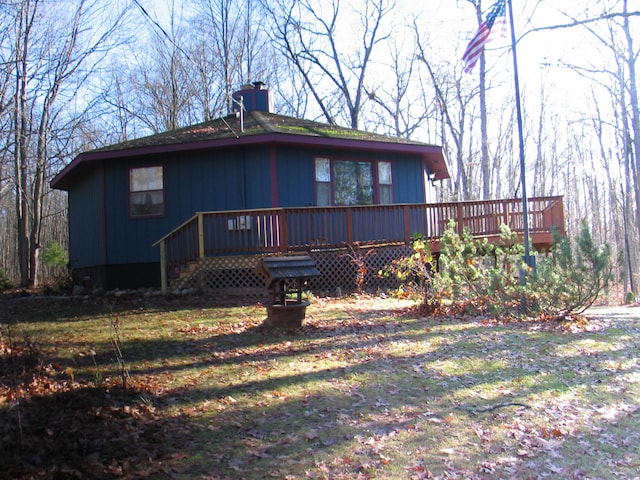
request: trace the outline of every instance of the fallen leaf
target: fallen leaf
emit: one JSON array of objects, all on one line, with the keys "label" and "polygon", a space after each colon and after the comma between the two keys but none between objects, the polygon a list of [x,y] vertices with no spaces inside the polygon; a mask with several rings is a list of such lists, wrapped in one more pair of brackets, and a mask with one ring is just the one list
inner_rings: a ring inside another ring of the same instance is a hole
[{"label": "fallen leaf", "polygon": [[313,430],[309,430],[303,434],[303,437],[308,441],[312,441],[318,438],[318,436],[317,432]]}]

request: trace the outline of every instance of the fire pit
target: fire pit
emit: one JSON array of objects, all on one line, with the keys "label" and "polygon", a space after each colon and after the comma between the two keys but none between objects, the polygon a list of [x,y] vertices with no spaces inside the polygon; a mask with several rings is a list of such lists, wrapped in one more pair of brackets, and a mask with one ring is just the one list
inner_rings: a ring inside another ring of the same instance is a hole
[{"label": "fire pit", "polygon": [[304,285],[309,278],[316,277],[321,275],[314,261],[308,256],[297,255],[293,256],[262,257],[256,271],[265,275],[265,283],[271,294],[271,303],[267,307],[267,318],[263,324],[268,327],[287,328],[292,329],[301,327],[309,302],[301,299]]}]

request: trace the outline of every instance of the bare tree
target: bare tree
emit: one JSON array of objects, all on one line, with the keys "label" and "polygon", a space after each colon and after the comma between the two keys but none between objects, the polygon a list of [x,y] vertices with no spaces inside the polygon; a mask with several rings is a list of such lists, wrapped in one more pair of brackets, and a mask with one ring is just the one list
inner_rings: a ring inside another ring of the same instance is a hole
[{"label": "bare tree", "polygon": [[[620,276],[625,284],[625,291],[637,292],[634,265],[637,265],[637,249],[630,246],[637,244],[633,222],[633,176],[631,172],[630,151],[630,144],[627,134],[628,118],[624,115],[614,115],[614,125],[605,114],[594,91],[594,113],[590,121],[599,150],[600,164],[595,171],[599,172],[603,171],[605,175],[605,182],[603,206],[608,211],[600,216],[612,223],[607,240],[614,245]],[[603,103],[609,103],[613,112],[625,106],[625,97],[620,97],[617,93],[622,76],[618,76],[617,81],[606,89],[611,93]],[[614,145],[610,145],[611,129],[618,133],[613,134],[615,141]],[[593,212],[599,212],[600,208],[596,205]],[[625,172],[621,179],[619,172]]]},{"label": "bare tree", "polygon": [[623,0],[623,17],[622,28],[624,35],[624,43],[625,47],[623,59],[625,64],[628,76],[629,105],[631,121],[631,136],[633,148],[633,158],[635,166],[633,175],[635,186],[636,220],[636,228],[640,236],[640,108],[638,96],[638,91],[636,65],[638,54],[634,45],[628,13],[628,9],[627,0]]},{"label": "bare tree", "polygon": [[[452,142],[449,158],[454,159],[454,181],[453,198],[460,200],[467,200],[481,198],[491,198],[505,188],[504,182],[511,183],[510,167],[503,170],[502,166],[511,166],[512,154],[507,147],[510,143],[509,138],[512,112],[512,108],[496,108],[494,113],[488,106],[488,95],[492,87],[488,81],[484,51],[480,54],[478,77],[468,81],[459,71],[452,73],[459,68],[458,64],[444,66],[435,63],[435,52],[426,50],[427,42],[421,41],[417,22],[414,22],[413,29],[415,33],[419,57],[426,67],[435,91],[444,124],[446,128],[446,136],[442,139],[446,146]],[[473,6],[478,26],[483,21],[481,0],[465,0]],[[490,116],[494,128],[491,134],[496,137],[489,139],[488,126]],[[512,102],[512,97],[508,96],[506,101]]]},{"label": "bare tree", "polygon": [[275,108],[280,113],[289,115],[298,118],[307,118],[312,107],[313,100],[312,94],[306,86],[304,78],[296,67],[290,62],[286,61],[280,62],[274,61],[274,66],[271,78],[272,83],[271,87],[275,94],[279,99],[279,105]]},{"label": "bare tree", "polygon": [[[365,87],[375,48],[389,36],[383,29],[383,22],[393,9],[394,3],[390,0],[362,0],[351,11],[343,12],[345,3],[335,0],[320,4],[306,0],[279,0],[272,2],[262,1],[263,6],[270,15],[273,25],[273,38],[283,53],[298,69],[327,122],[336,124],[341,116],[353,128],[358,128],[366,96]],[[340,38],[340,28],[345,28],[340,20],[345,18],[355,19],[347,24],[352,32],[345,32],[358,46],[354,48],[353,43]]]},{"label": "bare tree", "polygon": [[[613,156],[618,158],[619,171],[624,172],[623,179],[619,187],[611,179],[607,184],[613,204],[611,210],[614,214],[619,190],[622,197],[622,228],[617,231],[623,234],[624,242],[617,247],[624,252],[623,268],[630,290],[637,294],[635,275],[637,271],[638,248],[636,239],[640,234],[640,108],[638,104],[638,95],[636,63],[639,54],[634,42],[630,21],[632,14],[628,9],[628,0],[622,0],[621,11],[603,12],[599,24],[583,23],[584,27],[610,52],[614,67],[609,69],[598,66],[582,70],[584,74],[594,79],[595,83],[605,90],[614,102],[612,107],[613,119],[608,122],[614,127],[617,147],[609,154],[602,145],[600,149],[604,158]],[[593,95],[597,115],[593,122],[600,144],[604,142],[604,123],[596,100],[597,96]],[[610,158],[602,163],[608,177],[612,177]],[[598,28],[603,22],[607,28]]]},{"label": "bare tree", "polygon": [[[486,96],[487,88],[486,65],[484,48],[480,57],[478,74],[479,84],[479,88],[478,92],[479,96],[480,130],[480,154],[482,187],[482,198],[489,199],[491,195],[490,191],[491,187],[491,169],[488,146],[487,119],[487,103]],[[482,4],[481,0],[466,0],[474,6],[476,14],[478,25],[482,24]]]},{"label": "bare tree", "polygon": [[[38,253],[41,247],[43,220],[52,153],[57,153],[53,146],[57,124],[68,121],[63,113],[68,101],[77,95],[92,69],[91,61],[97,61],[105,51],[108,41],[118,22],[119,16],[111,26],[96,23],[95,15],[104,13],[97,3],[92,3],[87,0],[69,1],[66,6],[71,7],[67,15],[45,9],[42,0],[22,0],[15,3],[15,34],[6,41],[11,43],[14,89],[12,93],[12,143],[15,214],[17,229],[17,255],[21,286],[37,285]],[[100,25],[99,31],[91,29],[90,25]]]},{"label": "bare tree", "polygon": [[195,122],[198,115],[193,108],[195,89],[189,55],[183,41],[187,36],[185,24],[182,20],[183,12],[174,0],[168,5],[170,22],[168,28],[163,27],[145,10],[141,6],[142,20],[147,20],[152,44],[145,49],[135,45],[132,54],[137,60],[137,64],[128,73],[130,88],[124,105],[129,111],[134,110],[137,118],[154,133],[170,130]]},{"label": "bare tree", "polygon": [[[592,85],[590,101],[585,104],[594,111],[582,113],[582,117],[576,121],[576,139],[564,153],[574,172],[572,180],[566,175],[567,194],[574,198],[581,192],[582,199],[567,206],[571,208],[576,204],[576,211],[568,212],[568,217],[587,216],[594,229],[607,239],[613,238],[618,251],[623,276],[631,291],[636,292],[639,250],[637,239],[640,234],[640,111],[638,104],[638,91],[636,66],[639,53],[634,37],[640,12],[631,10],[628,0],[619,0],[615,2],[599,2],[590,7],[586,2],[578,14],[563,12],[566,22],[536,28],[526,32],[521,39],[530,34],[553,30],[586,31],[599,45],[601,50],[581,63],[566,61],[563,65],[570,71],[588,80]],[[585,171],[580,167],[587,161],[593,165]],[[589,144],[591,137],[596,141]]]},{"label": "bare tree", "polygon": [[472,105],[471,99],[477,95],[476,91],[466,89],[460,77],[452,78],[446,68],[441,72],[436,72],[430,61],[422,42],[417,24],[414,23],[414,30],[416,37],[416,47],[418,51],[418,58],[426,67],[434,89],[443,127],[442,140],[448,152],[454,152],[449,158],[454,158],[453,185],[452,198],[459,200],[465,200],[472,197],[472,182],[470,168],[473,147],[471,126],[472,122],[472,115],[468,112]]},{"label": "bare tree", "polygon": [[127,83],[131,86],[127,92],[121,88],[120,73],[114,74],[112,84],[116,87],[108,97],[111,105],[119,110],[120,124],[127,117],[152,132],[159,132],[211,119],[232,109],[232,92],[242,85],[254,80],[269,80],[264,77],[273,63],[265,36],[261,32],[260,17],[253,0],[199,0],[182,9],[186,4],[173,0],[170,4],[170,22],[167,28],[161,25],[153,11],[147,11],[137,2],[140,17],[151,34],[153,45],[137,46],[133,54],[137,59],[137,65],[114,65],[114,69],[127,71]]},{"label": "bare tree", "polygon": [[220,113],[226,113],[232,109],[232,93],[240,86],[257,80],[270,82],[274,62],[271,44],[263,32],[265,19],[255,0],[197,0],[197,14],[193,21],[199,26],[190,49],[190,55],[199,73],[198,87],[196,92],[207,118],[211,118]]},{"label": "bare tree", "polygon": [[371,109],[370,117],[375,118],[372,129],[378,130],[381,126],[385,133],[399,137],[410,139],[414,137],[417,131],[432,123],[436,116],[437,108],[436,98],[431,87],[424,81],[418,60],[412,50],[408,56],[403,45],[399,45],[393,38],[389,42],[390,56],[390,63],[385,70],[388,74],[380,75],[378,82],[371,82],[372,86],[365,88],[367,96],[378,108]]},{"label": "bare tree", "polygon": [[[11,26],[16,23],[15,13],[6,8],[0,8],[0,45],[8,47],[0,49],[0,91],[0,213],[0,221],[7,215],[8,210],[4,207],[4,203],[9,196],[11,174],[12,158],[9,154],[12,142],[11,136],[6,134],[12,130],[10,110],[13,102],[12,93],[15,82],[13,74],[15,65],[13,47],[11,40]],[[3,243],[6,247],[2,249],[6,252],[8,243]],[[7,263],[0,262],[0,268]]]},{"label": "bare tree", "polygon": [[198,5],[198,14],[197,21],[200,26],[198,33],[199,40],[193,53],[201,77],[199,82],[203,87],[201,98],[203,109],[207,118],[215,116],[213,112],[230,111],[232,107],[232,94],[235,87],[242,81],[240,73],[243,55],[241,38],[245,33],[242,13],[247,3],[230,0],[199,0]]}]

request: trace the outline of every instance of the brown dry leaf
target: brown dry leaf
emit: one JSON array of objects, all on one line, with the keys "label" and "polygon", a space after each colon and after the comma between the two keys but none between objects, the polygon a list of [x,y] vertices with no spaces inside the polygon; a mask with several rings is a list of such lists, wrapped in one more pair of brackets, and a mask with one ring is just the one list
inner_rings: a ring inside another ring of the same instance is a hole
[{"label": "brown dry leaf", "polygon": [[284,393],[279,391],[273,390],[268,393],[269,396],[282,399],[287,399],[288,397],[288,395]]},{"label": "brown dry leaf", "polygon": [[281,443],[284,444],[288,445],[296,443],[298,441],[298,437],[295,435],[287,435],[282,438]]},{"label": "brown dry leaf", "polygon": [[312,441],[318,438],[318,436],[317,432],[313,430],[309,430],[304,433],[303,436],[307,441]]},{"label": "brown dry leaf", "polygon": [[542,437],[546,439],[551,438],[560,438],[564,436],[564,434],[561,430],[557,428],[552,428],[554,429],[542,429],[541,433]]}]

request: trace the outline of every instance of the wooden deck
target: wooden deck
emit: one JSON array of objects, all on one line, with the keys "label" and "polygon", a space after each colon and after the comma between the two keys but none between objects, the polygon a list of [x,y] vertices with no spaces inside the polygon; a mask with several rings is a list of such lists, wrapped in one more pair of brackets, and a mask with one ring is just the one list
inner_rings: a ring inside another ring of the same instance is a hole
[{"label": "wooden deck", "polygon": [[[200,259],[212,256],[251,255],[342,248],[349,244],[378,245],[410,242],[414,234],[419,233],[431,240],[434,253],[439,250],[439,239],[452,219],[456,222],[459,233],[468,228],[475,238],[487,238],[491,243],[499,240],[499,226],[504,223],[522,236],[523,228],[522,199],[497,200],[427,204],[377,205],[367,206],[285,208],[208,212],[200,212],[154,244],[160,247],[163,290],[171,276],[181,268]],[[565,232],[563,196],[529,198],[528,203],[529,232],[533,248],[540,250],[548,249],[552,244],[552,231]]]}]

